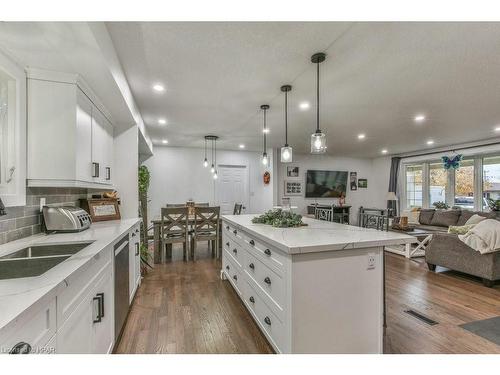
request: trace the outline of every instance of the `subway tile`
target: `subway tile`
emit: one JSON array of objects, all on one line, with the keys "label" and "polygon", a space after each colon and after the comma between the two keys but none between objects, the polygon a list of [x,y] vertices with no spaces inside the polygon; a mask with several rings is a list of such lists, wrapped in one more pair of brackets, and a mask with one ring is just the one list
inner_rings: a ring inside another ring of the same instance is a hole
[{"label": "subway tile", "polygon": [[38,225],[33,225],[32,228],[32,234],[34,235],[40,233],[41,233],[42,230],[41,225],[42,224],[36,224]]},{"label": "subway tile", "polygon": [[19,217],[22,217],[24,214],[24,206],[17,206],[15,207],[6,207],[6,209],[7,215],[1,216],[0,217],[0,221],[8,220],[11,219]]},{"label": "subway tile", "polygon": [[24,212],[24,216],[28,216],[39,215],[41,214],[39,206],[25,206]]},{"label": "subway tile", "polygon": [[24,228],[18,229],[8,232],[7,233],[7,242],[15,241],[16,240],[27,237],[32,235],[32,228],[30,227],[26,227]]},{"label": "subway tile", "polygon": [[16,219],[16,228],[18,229],[34,225],[39,224],[40,219],[38,214],[34,216],[30,216]]},{"label": "subway tile", "polygon": [[6,233],[0,233],[0,245],[3,244],[5,244],[7,242],[6,237]]},{"label": "subway tile", "polygon": [[0,221],[0,232],[7,232],[16,229],[16,219],[8,219],[10,220],[6,220]]}]

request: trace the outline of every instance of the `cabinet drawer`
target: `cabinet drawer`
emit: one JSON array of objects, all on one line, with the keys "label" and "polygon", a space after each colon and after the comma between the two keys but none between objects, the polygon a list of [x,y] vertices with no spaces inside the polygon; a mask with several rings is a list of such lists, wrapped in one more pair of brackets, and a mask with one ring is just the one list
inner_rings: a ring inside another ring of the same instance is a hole
[{"label": "cabinet drawer", "polygon": [[228,236],[227,237],[240,244],[243,244],[243,240],[242,236],[243,232],[242,232],[235,227],[230,224],[224,221],[223,226],[223,233]]},{"label": "cabinet drawer", "polygon": [[251,312],[259,326],[274,348],[280,353],[284,351],[286,336],[286,326],[273,312],[256,291],[249,282],[245,282],[244,289],[245,287],[245,303]]},{"label": "cabinet drawer", "polygon": [[234,261],[230,257],[226,251],[224,250],[222,262],[224,271],[226,275],[228,280],[229,280],[233,287],[240,296],[241,298],[243,295],[243,290],[241,286],[244,282],[242,275],[240,271],[240,267],[235,265]]},{"label": "cabinet drawer", "polygon": [[44,349],[56,331],[56,301],[54,297],[50,302],[40,309],[25,318],[22,317],[17,320],[9,333],[6,334],[7,338],[0,343],[0,353],[9,353],[14,346],[22,342],[29,344],[31,347],[31,353],[36,354],[44,352]]},{"label": "cabinet drawer", "polygon": [[246,261],[244,264],[244,270],[249,275],[250,283],[254,282],[257,288],[260,288],[264,293],[266,298],[270,301],[267,303],[275,305],[278,311],[283,311],[285,306],[286,286],[285,281],[281,275],[277,273],[248,251]]},{"label": "cabinet drawer", "polygon": [[73,275],[66,279],[66,287],[59,293],[57,301],[57,313],[58,323],[62,324],[69,316],[88,293],[98,277],[104,272],[112,273],[112,255],[111,248],[107,247],[93,257],[91,263],[86,265],[86,269],[80,271],[77,275]]},{"label": "cabinet drawer", "polygon": [[224,246],[224,251],[226,251],[231,257],[234,262],[240,267],[244,264],[246,256],[245,257],[246,250],[240,245],[234,241],[233,240],[229,240],[224,243],[225,246],[228,242],[229,243],[229,247]]},{"label": "cabinet drawer", "polygon": [[251,253],[260,259],[267,266],[272,269],[281,274],[285,273],[285,267],[287,259],[287,256],[280,251],[273,248],[269,246],[263,242],[254,238],[246,233],[241,233],[242,241],[242,245],[248,249],[250,253]]}]

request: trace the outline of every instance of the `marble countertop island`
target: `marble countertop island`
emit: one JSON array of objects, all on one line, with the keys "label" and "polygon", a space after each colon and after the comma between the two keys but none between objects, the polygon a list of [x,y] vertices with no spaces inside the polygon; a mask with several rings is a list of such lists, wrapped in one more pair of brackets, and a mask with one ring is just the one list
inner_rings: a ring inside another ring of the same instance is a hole
[{"label": "marble countertop island", "polygon": [[32,277],[0,280],[0,337],[10,323],[36,304],[53,297],[57,294],[59,288],[64,286],[65,279],[79,271],[105,248],[113,243],[140,221],[139,219],[126,219],[121,220],[93,223],[89,229],[78,233],[41,234],[14,241],[0,246],[0,257],[14,252],[20,249],[34,245],[41,245],[86,242],[94,241],[80,251],[38,277]]},{"label": "marble countertop island", "polygon": [[277,228],[264,224],[253,224],[251,220],[257,215],[225,215],[221,218],[234,227],[248,232],[288,254],[293,254],[340,250],[374,247],[380,246],[399,245],[416,242],[415,237],[400,233],[383,231],[319,220],[303,217],[303,221],[307,226],[291,228]]}]

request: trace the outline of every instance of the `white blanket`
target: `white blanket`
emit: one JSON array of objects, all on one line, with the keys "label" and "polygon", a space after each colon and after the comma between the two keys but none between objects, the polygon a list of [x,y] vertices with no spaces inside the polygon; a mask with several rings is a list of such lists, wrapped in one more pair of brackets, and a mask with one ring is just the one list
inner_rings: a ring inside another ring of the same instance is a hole
[{"label": "white blanket", "polygon": [[482,254],[491,253],[500,250],[500,221],[492,219],[487,219],[480,222],[464,235],[458,235],[459,239],[467,245]]}]

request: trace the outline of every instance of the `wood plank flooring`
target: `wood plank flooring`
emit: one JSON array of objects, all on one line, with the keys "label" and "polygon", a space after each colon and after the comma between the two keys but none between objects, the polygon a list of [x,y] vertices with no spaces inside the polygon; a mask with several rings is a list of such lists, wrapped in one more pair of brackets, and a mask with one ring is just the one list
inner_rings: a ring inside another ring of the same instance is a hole
[{"label": "wood plank flooring", "polygon": [[[116,349],[116,353],[273,353],[272,349],[227,281],[221,281],[219,277],[220,262],[210,258],[206,247],[199,246],[200,258],[195,262],[182,262],[182,248],[174,248],[174,261],[158,266],[145,277],[133,303],[122,338]],[[440,268],[435,273],[428,271],[423,258],[408,259],[388,252],[386,258],[387,306],[387,326],[384,344],[384,353],[500,353],[500,346],[460,328],[460,324],[477,320],[500,316],[500,285],[490,289],[483,286],[480,280]],[[413,308],[439,323],[433,327],[403,312],[409,308]]]}]

